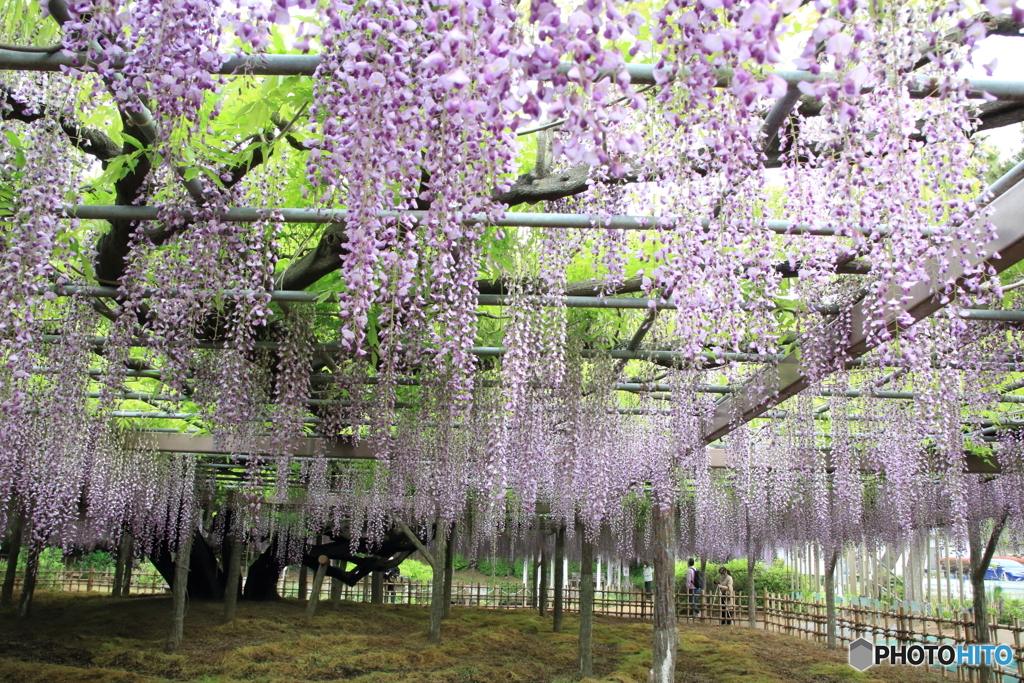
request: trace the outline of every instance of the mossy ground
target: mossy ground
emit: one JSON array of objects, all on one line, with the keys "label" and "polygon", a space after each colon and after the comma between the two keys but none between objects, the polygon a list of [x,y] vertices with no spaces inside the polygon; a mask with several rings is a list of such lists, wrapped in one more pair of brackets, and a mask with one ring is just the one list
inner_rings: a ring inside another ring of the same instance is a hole
[{"label": "mossy ground", "polygon": [[[551,621],[526,610],[503,611],[453,607],[452,619],[444,624],[444,644],[436,648],[427,642],[428,615],[425,606],[343,604],[339,612],[324,603],[313,620],[305,620],[302,605],[292,599],[271,603],[239,603],[237,620],[221,625],[221,604],[191,602],[186,616],[185,643],[178,655],[163,654],[171,601],[164,596],[115,599],[100,594],[38,593],[32,618],[18,620],[12,611],[0,611],[0,680],[4,683],[135,683],[165,681],[292,683],[339,680],[360,683],[493,683],[498,681],[552,683],[575,680],[577,620],[567,614],[565,634],[551,633]],[[937,676],[909,667],[875,669],[862,676],[846,665],[843,653],[830,653],[823,646],[785,636],[733,627],[693,627],[681,625],[677,681],[692,683],[835,683],[849,681],[903,681],[910,683],[941,680]],[[650,665],[651,624],[597,617],[594,630],[596,678],[621,683],[645,683]]]}]

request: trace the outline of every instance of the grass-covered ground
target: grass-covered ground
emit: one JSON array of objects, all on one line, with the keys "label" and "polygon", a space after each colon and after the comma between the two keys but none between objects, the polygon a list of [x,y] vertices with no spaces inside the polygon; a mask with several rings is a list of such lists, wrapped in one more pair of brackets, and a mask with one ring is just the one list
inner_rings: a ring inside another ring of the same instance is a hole
[{"label": "grass-covered ground", "polygon": [[[323,603],[315,618],[308,622],[298,601],[239,604],[236,622],[220,625],[221,604],[191,602],[186,618],[184,647],[176,656],[163,654],[171,600],[165,596],[115,599],[100,594],[40,593],[29,621],[17,620],[12,611],[0,611],[0,680],[4,683],[41,682],[51,683],[172,681],[298,683],[311,681],[492,683],[501,681],[550,683],[575,680],[577,620],[567,614],[565,634],[553,634],[550,621],[526,610],[506,611],[456,608],[444,628],[444,643],[438,648],[427,643],[427,608],[416,606],[343,603],[340,612]],[[691,683],[829,683],[843,681],[900,681],[909,683],[941,680],[912,667],[878,669],[861,676],[845,664],[845,653],[830,653],[823,646],[788,637],[737,627],[693,627],[681,626],[677,681]],[[650,624],[600,617],[594,619],[595,669],[598,680],[645,683],[650,664]]]}]

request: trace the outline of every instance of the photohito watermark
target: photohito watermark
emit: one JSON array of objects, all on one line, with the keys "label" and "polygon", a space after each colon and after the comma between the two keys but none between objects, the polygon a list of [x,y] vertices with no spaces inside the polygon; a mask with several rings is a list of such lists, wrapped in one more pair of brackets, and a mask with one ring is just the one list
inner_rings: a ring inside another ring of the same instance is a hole
[{"label": "photohito watermark", "polygon": [[876,644],[861,637],[849,644],[849,665],[860,671],[864,671],[873,666],[886,662],[893,664],[921,665],[968,666],[990,665],[1009,666],[1013,661],[1013,649],[1006,644],[992,645],[977,645],[922,644],[900,645]]}]

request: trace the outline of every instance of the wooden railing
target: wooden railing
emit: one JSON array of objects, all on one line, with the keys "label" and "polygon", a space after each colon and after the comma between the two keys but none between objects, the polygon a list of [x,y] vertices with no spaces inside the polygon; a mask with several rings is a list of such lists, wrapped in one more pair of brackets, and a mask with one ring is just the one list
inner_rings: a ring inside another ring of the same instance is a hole
[{"label": "wooden railing", "polygon": [[[932,614],[927,607],[922,611],[911,611],[901,606],[893,609],[852,604],[836,605],[836,639],[843,646],[862,636],[872,642],[894,645],[927,644],[960,644],[973,642],[974,622],[971,612]],[[777,594],[760,594],[755,599],[755,627],[819,642],[826,642],[826,608],[823,603]],[[675,596],[679,622],[703,625],[749,626],[747,597],[742,594],[724,600],[720,595],[704,593],[698,596],[683,594]],[[458,606],[509,609],[537,607],[537,595],[518,584],[496,585],[454,582],[452,586],[452,604]],[[607,616],[645,620],[653,617],[652,596],[630,586],[595,590],[594,613]],[[38,572],[37,589],[67,591],[110,591],[113,584],[113,570],[62,570]],[[1016,617],[1006,624],[993,617],[989,627],[991,643],[1010,645],[1016,658],[1009,667],[995,667],[998,683],[1024,682],[1024,627]],[[431,583],[401,581],[384,584],[384,603],[427,605],[430,601]],[[169,590],[161,576],[150,573],[134,573],[130,590],[134,594],[160,594]],[[355,586],[341,584],[338,590],[342,601],[371,602],[370,580],[365,579]],[[961,681],[974,681],[977,677],[977,667],[938,667],[943,677]],[[298,598],[299,581],[296,572],[287,572],[278,581],[278,593],[284,597]],[[579,611],[579,588],[571,585],[563,590],[565,612]],[[321,600],[331,600],[332,584],[327,580],[321,590]],[[549,610],[553,604],[553,589],[549,589],[547,602]]]},{"label": "wooden railing", "polygon": [[[114,570],[84,569],[62,569],[60,570],[41,570],[37,571],[36,589],[75,592],[84,592],[93,591],[110,592],[113,586]],[[159,574],[134,572],[131,578],[130,593],[146,595],[161,594],[169,590],[168,585]],[[15,590],[20,590],[22,578],[19,574],[15,581]]]},{"label": "wooden railing", "polygon": [[[939,645],[944,644],[955,645],[974,642],[974,618],[971,612],[933,614],[925,611],[911,611],[902,606],[892,609],[882,609],[853,604],[843,604],[836,607],[836,638],[839,643],[845,645],[861,637],[878,644],[901,645],[923,644]],[[823,603],[802,601],[785,595],[769,594],[758,598],[761,625],[766,629],[822,642],[826,641],[826,608]],[[1022,645],[1023,626],[1017,618],[1011,619],[1009,624],[1000,623],[994,615],[989,625],[991,643],[1009,645],[1014,653],[1014,662],[1008,667],[994,666],[996,682],[1024,681],[1024,649]],[[951,677],[959,681],[972,681],[977,679],[977,667],[938,667],[944,678]]]}]

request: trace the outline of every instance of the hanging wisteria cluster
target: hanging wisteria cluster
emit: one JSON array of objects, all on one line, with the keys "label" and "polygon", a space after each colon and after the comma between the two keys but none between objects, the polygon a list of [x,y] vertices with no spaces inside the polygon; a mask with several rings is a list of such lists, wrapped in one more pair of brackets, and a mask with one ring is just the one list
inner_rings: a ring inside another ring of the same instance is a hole
[{"label": "hanging wisteria cluster", "polygon": [[[110,544],[129,531],[143,553],[171,550],[196,529],[276,546],[279,561],[293,561],[322,532],[378,544],[399,519],[422,530],[459,520],[465,547],[531,552],[538,509],[548,529],[563,525],[624,558],[649,554],[651,505],[679,511],[681,551],[721,558],[810,542],[832,549],[860,541],[898,541],[940,526],[964,539],[968,522],[1007,509],[1013,534],[1024,530],[1018,441],[993,442],[999,387],[1013,381],[1021,360],[1019,334],[994,322],[985,328],[956,317],[959,307],[1004,305],[990,257],[993,239],[974,143],[976,93],[960,74],[986,30],[961,2],[881,3],[852,0],[666,0],[646,9],[622,0],[591,0],[569,8],[555,2],[342,0],[264,1],[44,0],[40,7],[60,25],[65,72],[3,77],[0,171],[6,209],[0,248],[0,530],[16,515],[26,519],[34,546]],[[736,411],[721,467],[711,467],[705,445],[729,394],[778,392],[770,364],[797,347],[806,390],[750,424]],[[135,411],[212,433],[235,479],[211,475],[211,457],[154,454],[122,419]],[[223,93],[262,67],[275,45],[319,54],[314,74],[263,82],[259,103],[240,108]],[[577,179],[578,188],[546,195],[547,210],[588,215],[589,228],[494,228],[517,215],[509,198]],[[601,323],[564,305],[575,279],[602,295],[644,293],[649,308]],[[159,206],[156,219],[114,218],[102,227],[63,211],[104,192],[123,209]],[[313,233],[291,232],[282,212],[296,196],[313,212],[343,211]],[[925,284],[955,314],[918,323],[905,308]],[[995,451],[1005,475],[988,482],[963,470],[965,449]],[[222,121],[225,110],[253,117],[276,96],[285,103],[257,125]],[[321,292],[316,300],[271,301],[284,284]],[[484,274],[504,297],[501,307],[479,310]],[[991,0],[988,11],[1024,23],[1021,4]],[[610,228],[613,215],[649,216],[635,233]],[[854,368],[845,354],[854,338],[873,350]],[[113,137],[76,122],[117,119]],[[238,206],[261,207],[253,222],[229,218]],[[646,349],[664,352],[649,364],[622,357]],[[360,452],[360,459],[328,459],[338,446]],[[102,301],[71,287],[108,286]],[[521,174],[524,149],[537,163]],[[859,262],[860,276],[836,274]]]}]

